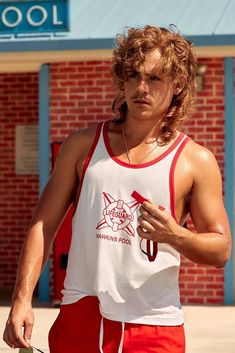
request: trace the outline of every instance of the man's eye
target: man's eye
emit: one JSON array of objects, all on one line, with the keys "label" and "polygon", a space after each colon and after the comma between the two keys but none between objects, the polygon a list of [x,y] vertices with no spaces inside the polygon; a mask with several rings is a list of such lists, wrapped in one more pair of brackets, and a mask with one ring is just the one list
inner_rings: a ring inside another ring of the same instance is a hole
[{"label": "man's eye", "polygon": [[131,78],[139,78],[139,74],[135,72],[132,72],[128,74],[128,77]]},{"label": "man's eye", "polygon": [[160,81],[160,77],[156,76],[151,76],[150,79],[152,81]]}]

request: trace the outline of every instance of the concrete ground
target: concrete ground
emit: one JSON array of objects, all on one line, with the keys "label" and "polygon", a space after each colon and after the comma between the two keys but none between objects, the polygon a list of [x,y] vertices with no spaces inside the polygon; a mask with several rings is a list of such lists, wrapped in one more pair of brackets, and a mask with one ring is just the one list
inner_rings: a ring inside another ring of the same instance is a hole
[{"label": "concrete ground", "polygon": [[[185,320],[185,326],[187,345],[186,353],[235,353],[235,306],[184,306]],[[35,305],[35,325],[32,340],[32,344],[46,353],[49,352],[47,340],[47,335],[50,327],[58,314],[59,309],[56,309],[49,306]],[[6,320],[10,309],[8,305],[0,305],[0,353],[6,353],[15,352],[10,348],[2,341],[2,336]],[[18,348],[14,350],[18,352]]]}]

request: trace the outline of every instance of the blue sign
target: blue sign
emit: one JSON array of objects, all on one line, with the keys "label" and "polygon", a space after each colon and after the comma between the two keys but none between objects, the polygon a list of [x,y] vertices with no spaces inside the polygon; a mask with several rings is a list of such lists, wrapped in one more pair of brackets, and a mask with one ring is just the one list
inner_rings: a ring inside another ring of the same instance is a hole
[{"label": "blue sign", "polygon": [[69,16],[68,14],[69,0],[54,0],[40,1],[42,0],[32,1],[27,0],[15,1],[10,0],[8,1],[0,1],[0,34],[17,34],[55,32],[62,32],[69,31]]}]

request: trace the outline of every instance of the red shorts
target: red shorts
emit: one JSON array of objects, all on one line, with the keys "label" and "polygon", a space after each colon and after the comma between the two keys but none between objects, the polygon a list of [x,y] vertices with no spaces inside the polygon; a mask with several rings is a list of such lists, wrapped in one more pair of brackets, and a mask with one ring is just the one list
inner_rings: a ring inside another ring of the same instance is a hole
[{"label": "red shorts", "polygon": [[125,323],[108,320],[102,317],[99,311],[99,304],[97,298],[88,296],[73,304],[62,305],[58,316],[49,333],[49,341],[50,353],[131,353],[185,353],[185,343],[184,326],[159,326]]}]

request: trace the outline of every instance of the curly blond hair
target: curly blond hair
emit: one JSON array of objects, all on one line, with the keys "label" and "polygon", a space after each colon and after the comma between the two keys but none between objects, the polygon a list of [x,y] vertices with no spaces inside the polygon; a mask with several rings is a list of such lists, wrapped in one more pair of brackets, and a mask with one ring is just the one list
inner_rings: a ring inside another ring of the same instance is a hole
[{"label": "curly blond hair", "polygon": [[118,93],[113,102],[112,110],[114,111],[113,120],[120,123],[125,121],[127,109],[124,92],[124,84],[128,77],[128,75],[135,67],[144,62],[145,58],[145,53],[155,49],[160,51],[162,62],[161,74],[171,77],[176,84],[181,82],[185,83],[183,88],[179,94],[173,96],[172,102],[166,115],[160,123],[160,134],[159,139],[163,145],[168,143],[175,134],[176,130],[180,130],[185,120],[189,115],[193,107],[195,92],[196,58],[192,48],[192,43],[181,36],[174,25],[167,29],[148,25],[142,28],[130,28],[125,34],[116,36],[116,47],[113,52],[112,67],[111,72],[114,84],[118,89]]}]

